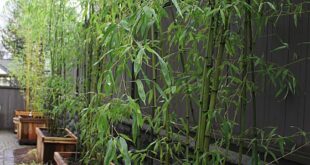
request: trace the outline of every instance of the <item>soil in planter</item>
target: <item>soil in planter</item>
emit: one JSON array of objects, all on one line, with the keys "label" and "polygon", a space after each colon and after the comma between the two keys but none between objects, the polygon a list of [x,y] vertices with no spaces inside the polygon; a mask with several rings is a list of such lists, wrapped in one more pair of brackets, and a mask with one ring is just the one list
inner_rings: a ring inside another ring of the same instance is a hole
[{"label": "soil in planter", "polygon": [[42,132],[44,136],[49,137],[62,137],[66,138],[64,137],[69,137],[68,132],[67,134],[66,130],[62,129],[59,129],[55,132],[51,132],[47,129],[41,129]]}]

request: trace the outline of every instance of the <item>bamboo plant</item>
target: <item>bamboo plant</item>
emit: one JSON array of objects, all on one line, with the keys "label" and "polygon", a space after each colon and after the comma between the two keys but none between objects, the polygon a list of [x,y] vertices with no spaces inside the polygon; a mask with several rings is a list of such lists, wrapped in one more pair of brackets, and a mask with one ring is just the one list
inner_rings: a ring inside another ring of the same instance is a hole
[{"label": "bamboo plant", "polygon": [[[284,15],[301,13],[303,3],[295,4],[288,2],[273,3],[267,0],[246,0],[236,1],[226,0],[184,1],[172,0],[144,1],[122,0],[117,1],[103,0],[16,0],[20,14],[17,18],[18,25],[18,34],[24,38],[25,43],[20,55],[13,54],[26,70],[15,75],[27,87],[26,93],[36,98],[33,105],[53,110],[55,119],[69,108],[73,118],[79,118],[76,122],[80,138],[81,161],[86,164],[108,164],[112,162],[116,164],[138,164],[156,162],[163,164],[183,163],[188,164],[224,164],[232,159],[228,153],[233,145],[239,145],[237,162],[241,165],[246,148],[252,150],[252,164],[265,163],[270,156],[274,160],[279,160],[269,148],[271,143],[278,144],[284,153],[285,141],[290,138],[276,134],[275,129],[268,131],[257,127],[256,114],[258,110],[256,106],[256,97],[259,93],[260,83],[255,80],[265,77],[276,87],[278,96],[288,91],[294,92],[296,84],[293,74],[286,68],[265,61],[260,54],[255,54],[255,43],[268,22]],[[249,108],[253,110],[253,126],[246,125],[246,115]],[[126,133],[118,126],[130,123],[130,131]],[[51,99],[47,106],[39,96]],[[150,144],[142,143],[145,137],[149,139]],[[259,155],[258,148],[266,148]],[[186,107],[179,110],[176,105]],[[282,15],[276,14],[281,10]],[[45,70],[51,71],[46,75]]]}]

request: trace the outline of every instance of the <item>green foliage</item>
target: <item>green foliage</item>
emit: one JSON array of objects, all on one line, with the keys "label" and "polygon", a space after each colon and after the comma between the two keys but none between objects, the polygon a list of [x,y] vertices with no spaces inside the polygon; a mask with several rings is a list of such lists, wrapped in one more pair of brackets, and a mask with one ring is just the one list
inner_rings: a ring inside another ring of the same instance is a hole
[{"label": "green foliage", "polygon": [[[254,54],[255,42],[267,24],[285,15],[293,15],[296,23],[303,5],[286,2],[273,3],[266,0],[256,0],[226,1],[214,0],[205,1],[189,0],[156,1],[150,0],[145,1],[123,0],[116,1],[106,0],[16,0],[17,8],[15,17],[16,21],[7,28],[9,32],[5,41],[16,59],[17,68],[14,74],[26,89],[26,95],[31,101],[31,106],[36,109],[45,110],[53,120],[69,112],[72,118],[78,118],[78,127],[83,164],[132,164],[141,164],[153,160],[167,165],[176,162],[180,164],[224,164],[229,160],[228,150],[232,144],[240,144],[239,156],[241,156],[246,144],[248,149],[252,150],[253,164],[263,163],[269,156],[277,162],[278,158],[270,147],[277,145],[282,155],[285,155],[290,138],[278,135],[275,129],[264,130],[253,127],[246,128],[245,121],[246,106],[255,103],[255,95],[261,92],[261,83],[254,80],[266,79],[276,89],[275,97],[285,99],[289,92],[294,93],[297,83],[292,73],[285,67],[265,61],[262,54]],[[176,116],[173,104],[184,102],[185,103],[185,117]],[[117,126],[125,122],[131,122],[131,135],[118,132]],[[151,136],[149,145],[141,142],[142,131]],[[272,52],[289,48],[288,44],[282,42],[282,46],[274,48]],[[258,157],[257,148],[263,148],[264,157]],[[144,124],[149,125],[149,130],[141,130]],[[234,131],[237,126],[242,128],[240,133]],[[199,114],[193,114],[195,109],[199,109]],[[190,145],[195,140],[197,145]],[[297,136],[308,136],[301,133]],[[237,114],[242,120],[237,120]],[[195,137],[192,131],[197,132]]]},{"label": "green foliage", "polygon": [[[83,110],[81,114],[81,120],[79,124],[79,128],[81,129],[81,140],[84,142],[82,146],[86,147],[85,153],[84,162],[104,162],[105,165],[115,159],[116,159],[116,145],[120,151],[125,162],[128,162],[129,156],[128,150],[127,143],[124,139],[120,137],[115,139],[110,139],[113,137],[114,127],[116,124],[131,116],[133,120],[132,129],[132,136],[133,140],[126,136],[126,140],[132,141],[136,141],[138,134],[138,130],[143,124],[142,114],[141,113],[138,105],[130,98],[123,100],[117,98],[109,100],[109,102],[98,107],[90,107]],[[101,97],[102,99],[102,96],[95,96],[92,98]],[[118,137],[123,135],[121,135],[116,132]],[[107,144],[106,148],[101,146]],[[97,158],[94,160],[92,159]]]}]

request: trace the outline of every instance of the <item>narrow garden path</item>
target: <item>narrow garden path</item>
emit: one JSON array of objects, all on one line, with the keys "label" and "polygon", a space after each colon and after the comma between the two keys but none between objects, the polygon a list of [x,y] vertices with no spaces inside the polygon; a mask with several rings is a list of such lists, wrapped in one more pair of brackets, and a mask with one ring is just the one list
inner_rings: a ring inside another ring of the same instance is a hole
[{"label": "narrow garden path", "polygon": [[20,149],[27,148],[28,151],[30,148],[34,148],[34,146],[27,146],[19,145],[16,136],[17,135],[13,133],[8,131],[0,131],[0,165],[14,165],[16,161],[16,154],[14,159],[14,151],[17,151],[15,150]]}]

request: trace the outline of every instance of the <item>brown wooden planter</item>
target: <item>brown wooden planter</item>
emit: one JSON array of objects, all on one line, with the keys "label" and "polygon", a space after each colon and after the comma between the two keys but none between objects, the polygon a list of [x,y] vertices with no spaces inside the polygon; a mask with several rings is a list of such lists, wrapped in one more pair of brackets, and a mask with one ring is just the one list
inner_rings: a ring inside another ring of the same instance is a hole
[{"label": "brown wooden planter", "polygon": [[18,127],[17,133],[17,137],[20,145],[21,144],[36,144],[37,138],[36,131],[36,127],[46,127],[47,123],[47,119],[41,118],[29,118],[19,117],[17,120],[16,118],[14,122],[17,122],[18,124],[17,129]]},{"label": "brown wooden planter", "polygon": [[20,118],[24,117],[25,118],[43,118],[43,114],[42,112],[32,111],[34,112],[30,111],[29,111],[17,109],[16,111],[15,109],[15,116],[13,117],[14,129],[14,133],[18,133],[20,121]]},{"label": "brown wooden planter", "polygon": [[71,132],[67,129],[65,129],[67,135],[64,137],[55,137],[47,136],[45,133],[47,132],[47,128],[36,128],[37,138],[37,161],[40,162],[47,163],[51,162],[55,164],[53,157],[55,151],[64,152],[74,152],[76,148],[76,145],[78,140],[76,136]]},{"label": "brown wooden planter", "polygon": [[[54,160],[56,164],[57,165],[67,165],[71,163],[67,161],[69,160],[68,159],[77,157],[78,159],[80,155],[80,153],[76,152],[54,152]],[[74,164],[78,164],[80,163],[76,163]]]}]

